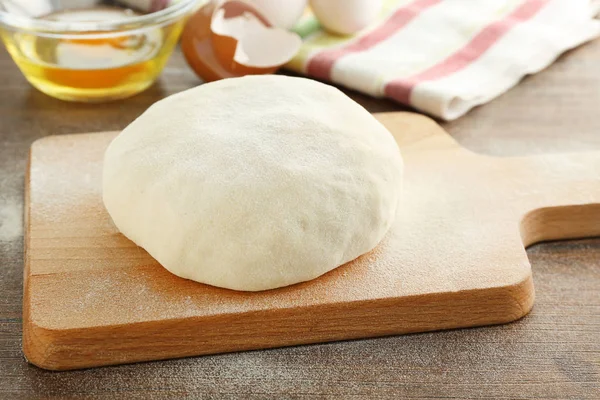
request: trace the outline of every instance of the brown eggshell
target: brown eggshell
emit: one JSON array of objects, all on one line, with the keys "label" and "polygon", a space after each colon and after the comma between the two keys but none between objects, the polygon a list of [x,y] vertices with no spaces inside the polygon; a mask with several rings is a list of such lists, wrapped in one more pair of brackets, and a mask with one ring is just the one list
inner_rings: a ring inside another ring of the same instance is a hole
[{"label": "brown eggshell", "polygon": [[219,15],[221,9],[223,13],[223,19],[230,19],[243,16],[246,13],[253,15],[265,26],[270,27],[272,26],[269,21],[250,5],[241,1],[234,0],[232,1],[226,1],[214,10],[212,15],[210,29],[212,33],[211,38],[214,51],[220,63],[227,69],[239,75],[270,73],[274,72],[279,66],[274,66],[271,68],[257,68],[246,66],[235,61],[235,54],[239,42],[237,38],[228,35],[215,32],[213,24]]},{"label": "brown eggshell", "polygon": [[[182,36],[182,49],[189,64],[202,79],[209,81],[231,77],[252,74],[263,74],[272,73],[291,58],[300,47],[301,41],[297,35],[278,28],[273,28],[269,21],[250,5],[238,0],[224,2],[217,6],[212,2],[200,9],[188,22]],[[271,39],[270,47],[259,46],[269,51],[257,52],[257,44],[259,39],[267,42]],[[248,53],[243,46],[243,40],[252,52]]]},{"label": "brown eggshell", "polygon": [[181,43],[182,51],[189,65],[200,78],[207,82],[233,77],[239,76],[224,68],[219,62],[213,49],[210,27],[212,15],[215,9],[213,2],[210,2],[189,18],[182,34]]}]

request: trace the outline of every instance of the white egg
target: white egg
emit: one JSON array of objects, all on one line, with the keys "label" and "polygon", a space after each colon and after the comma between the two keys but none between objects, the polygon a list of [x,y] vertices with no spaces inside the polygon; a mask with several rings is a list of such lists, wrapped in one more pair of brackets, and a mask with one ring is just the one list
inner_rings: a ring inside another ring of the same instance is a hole
[{"label": "white egg", "polygon": [[363,29],[375,20],[382,7],[382,0],[310,0],[310,4],[315,15],[323,27],[328,30],[338,34],[347,35],[355,33]]},{"label": "white egg", "polygon": [[306,8],[308,0],[246,0],[246,2],[254,5],[259,12],[272,24],[277,27],[285,29],[291,29],[298,21]]}]

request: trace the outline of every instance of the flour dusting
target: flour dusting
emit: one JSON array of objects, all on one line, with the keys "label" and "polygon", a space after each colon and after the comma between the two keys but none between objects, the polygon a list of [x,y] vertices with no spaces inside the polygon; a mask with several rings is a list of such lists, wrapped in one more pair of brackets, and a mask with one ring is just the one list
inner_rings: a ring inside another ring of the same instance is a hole
[{"label": "flour dusting", "polygon": [[0,199],[0,242],[7,241],[5,242],[12,241],[19,238],[23,233],[23,208],[21,202],[8,201]]}]

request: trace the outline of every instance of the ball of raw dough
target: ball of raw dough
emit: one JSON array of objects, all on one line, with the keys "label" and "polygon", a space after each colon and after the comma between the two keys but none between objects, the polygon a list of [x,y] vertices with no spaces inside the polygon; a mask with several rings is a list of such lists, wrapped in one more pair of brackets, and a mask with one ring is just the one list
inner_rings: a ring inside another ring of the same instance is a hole
[{"label": "ball of raw dough", "polygon": [[313,279],[371,250],[379,243],[394,220],[401,189],[402,161],[398,146],[390,133],[368,112],[337,89],[308,79],[279,76],[250,76],[211,83],[174,95],[156,103],[115,138],[106,151],[103,175],[103,197],[105,205],[115,224],[123,234],[143,248],[168,270],[181,277],[216,286],[238,290],[255,291],[276,288]]}]

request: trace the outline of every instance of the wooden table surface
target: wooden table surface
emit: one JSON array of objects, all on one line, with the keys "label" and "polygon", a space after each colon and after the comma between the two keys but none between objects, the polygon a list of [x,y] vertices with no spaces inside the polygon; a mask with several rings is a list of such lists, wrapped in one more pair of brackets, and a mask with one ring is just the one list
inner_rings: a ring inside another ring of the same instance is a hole
[{"label": "wooden table surface", "polygon": [[[179,398],[395,398],[557,398],[598,399],[600,395],[600,239],[542,244],[529,248],[537,294],[536,304],[530,315],[517,322],[502,326],[440,332],[174,360],[60,373],[48,372],[26,364],[21,351],[23,243],[22,226],[23,183],[29,146],[34,140],[48,135],[121,129],[157,100],[170,94],[198,85],[200,81],[187,68],[180,53],[174,55],[158,83],[147,91],[131,99],[103,105],[72,104],[52,99],[32,89],[21,75],[4,50],[0,50],[0,398],[117,398],[130,399]],[[546,71],[526,79],[515,89],[457,121],[442,124],[462,145],[477,152],[502,156],[569,151],[600,150],[600,39],[565,55]],[[399,110],[397,104],[350,94],[371,111]]]}]

